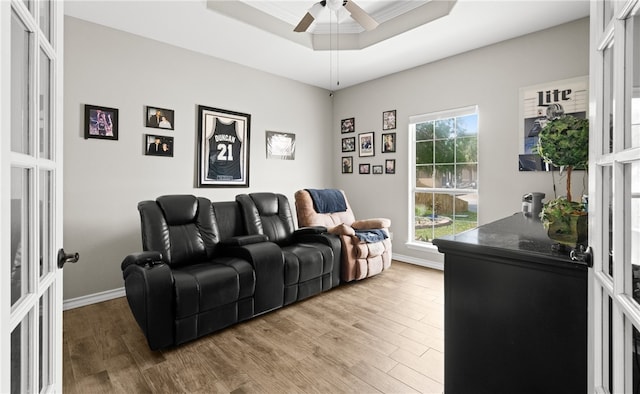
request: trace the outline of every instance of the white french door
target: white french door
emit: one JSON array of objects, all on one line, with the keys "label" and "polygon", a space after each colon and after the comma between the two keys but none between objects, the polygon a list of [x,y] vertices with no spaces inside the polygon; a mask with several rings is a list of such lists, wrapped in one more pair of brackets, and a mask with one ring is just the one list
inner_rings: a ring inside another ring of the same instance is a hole
[{"label": "white french door", "polygon": [[589,219],[590,244],[593,250],[593,268],[590,272],[590,360],[591,392],[606,393],[640,393],[640,249],[640,1],[591,1],[590,112]]},{"label": "white french door", "polygon": [[57,252],[62,240],[62,83],[63,5],[61,1],[37,0],[0,0],[0,186],[2,190],[0,201],[0,343],[0,393],[62,392],[62,270],[57,267]]}]

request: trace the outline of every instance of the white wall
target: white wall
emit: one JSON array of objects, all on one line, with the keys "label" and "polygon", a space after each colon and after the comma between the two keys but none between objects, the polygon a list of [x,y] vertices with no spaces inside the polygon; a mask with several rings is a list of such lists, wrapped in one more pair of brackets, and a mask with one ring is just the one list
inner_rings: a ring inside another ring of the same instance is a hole
[{"label": "white wall", "polygon": [[[231,63],[76,19],[68,16],[65,20],[64,205],[64,246],[66,251],[79,251],[81,258],[79,263],[65,266],[64,296],[66,300],[123,287],[120,263],[127,254],[141,250],[139,217],[136,207],[138,202],[165,194],[188,193],[220,201],[233,200],[236,194],[261,191],[275,191],[288,195],[293,209],[293,192],[308,187],[331,187],[331,173],[324,167],[333,150],[327,140],[331,138],[331,102],[327,91]],[[202,105],[252,114],[250,153],[250,188],[195,188],[197,105]],[[119,108],[119,141],[83,139],[84,104]],[[296,158],[292,161],[265,159],[265,130],[296,133]],[[144,127],[144,109],[146,105],[175,110],[175,131],[166,131]],[[144,133],[173,136],[175,140],[174,158],[144,156]]]},{"label": "white wall", "polygon": [[[407,129],[409,116],[475,105],[479,105],[479,223],[484,224],[520,211],[522,194],[532,191],[546,192],[547,197],[553,197],[551,174],[542,172],[518,172],[519,138],[519,88],[574,77],[588,75],[589,20],[584,19],[577,21],[472,51],[336,92],[334,99],[334,127],[333,170],[336,187],[345,189],[357,218],[388,216],[392,221],[394,256],[401,255],[411,259],[441,261],[441,256],[434,251],[417,251],[404,245],[408,238],[408,189],[409,181]],[[356,153],[341,154],[341,138],[369,131],[375,131],[375,157],[358,158]],[[397,130],[397,149],[396,153],[380,154],[382,111],[397,109]],[[385,160],[396,158],[396,175],[358,175],[358,163],[367,163],[383,165]],[[340,167],[340,156],[354,154],[354,173],[342,175]],[[340,119],[355,117],[356,133],[340,135],[339,128]],[[583,192],[581,171],[574,174],[574,194]],[[563,195],[564,187],[559,185],[559,195]]]}]

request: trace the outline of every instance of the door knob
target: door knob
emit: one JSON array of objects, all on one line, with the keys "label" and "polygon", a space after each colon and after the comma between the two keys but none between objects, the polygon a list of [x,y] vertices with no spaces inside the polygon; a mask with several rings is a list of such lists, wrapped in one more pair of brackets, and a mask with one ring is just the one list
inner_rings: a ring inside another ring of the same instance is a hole
[{"label": "door knob", "polygon": [[58,250],[57,261],[58,268],[63,268],[64,264],[67,263],[76,263],[79,259],[79,254],[77,253],[78,252],[69,254],[65,253],[64,249],[62,248]]}]

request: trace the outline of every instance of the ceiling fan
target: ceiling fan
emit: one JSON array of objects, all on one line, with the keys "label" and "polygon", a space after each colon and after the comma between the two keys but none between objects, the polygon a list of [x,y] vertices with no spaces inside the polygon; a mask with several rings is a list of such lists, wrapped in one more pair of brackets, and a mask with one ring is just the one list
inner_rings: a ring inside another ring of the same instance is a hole
[{"label": "ceiling fan", "polygon": [[305,32],[311,24],[319,15],[326,5],[331,11],[338,12],[343,7],[349,12],[352,18],[362,26],[365,30],[369,31],[375,29],[379,24],[368,14],[364,10],[351,0],[322,0],[311,7],[306,14],[294,29],[295,32]]}]

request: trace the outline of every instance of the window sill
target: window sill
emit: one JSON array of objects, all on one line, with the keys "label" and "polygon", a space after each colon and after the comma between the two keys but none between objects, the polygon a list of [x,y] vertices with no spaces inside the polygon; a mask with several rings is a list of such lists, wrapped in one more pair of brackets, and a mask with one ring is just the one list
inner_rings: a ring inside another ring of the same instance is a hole
[{"label": "window sill", "polygon": [[439,253],[437,246],[434,245],[430,243],[420,242],[415,242],[409,241],[404,244],[408,247],[406,248],[417,250],[435,253]]}]

